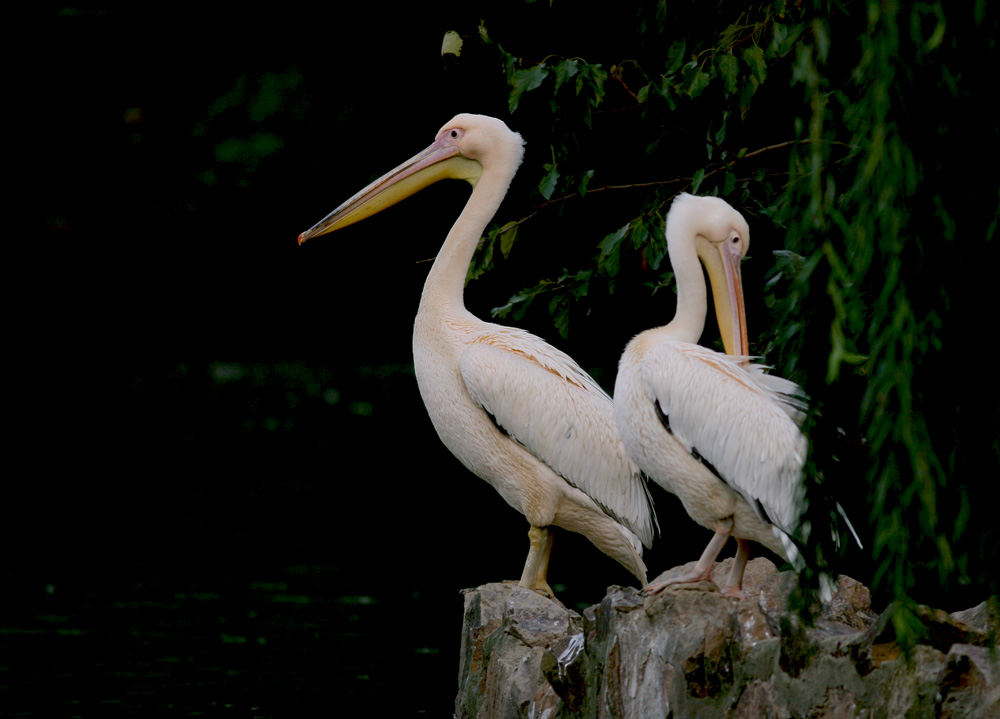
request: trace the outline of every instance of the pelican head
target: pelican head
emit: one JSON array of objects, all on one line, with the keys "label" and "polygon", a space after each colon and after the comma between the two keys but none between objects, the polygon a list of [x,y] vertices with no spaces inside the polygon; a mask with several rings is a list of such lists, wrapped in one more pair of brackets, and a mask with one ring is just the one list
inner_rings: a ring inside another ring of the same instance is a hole
[{"label": "pelican head", "polygon": [[322,220],[298,237],[299,245],[307,240],[342,228],[369,217],[438,181],[446,178],[467,180],[474,188],[485,170],[502,163],[513,163],[509,169],[511,178],[523,155],[523,141],[520,135],[512,131],[500,120],[482,115],[460,114],[443,126],[430,146],[369,185],[334,210]]},{"label": "pelican head", "polygon": [[690,251],[685,245],[692,241],[698,258],[705,267],[712,289],[717,318],[723,343],[727,354],[741,356],[748,355],[748,344],[740,266],[749,246],[749,227],[742,215],[720,197],[698,196],[682,193],[674,199],[666,220],[666,232],[671,261],[675,268],[681,266],[674,258],[676,253]]}]

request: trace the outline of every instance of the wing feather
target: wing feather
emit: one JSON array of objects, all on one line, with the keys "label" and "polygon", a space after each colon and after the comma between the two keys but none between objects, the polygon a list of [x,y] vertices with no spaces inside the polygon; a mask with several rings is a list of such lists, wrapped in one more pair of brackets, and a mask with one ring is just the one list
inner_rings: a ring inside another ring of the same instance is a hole
[{"label": "wing feather", "polygon": [[583,491],[608,513],[637,535],[644,545],[652,546],[655,519],[647,486],[638,468],[628,456],[619,436],[611,398],[573,359],[524,330],[494,326],[467,344],[459,359],[461,374],[471,397],[487,411],[499,427],[573,486]]},{"label": "wing feather", "polygon": [[741,364],[741,358],[721,354],[698,345],[674,341],[658,343],[645,354],[643,361],[643,385],[651,400],[658,404],[675,438],[690,452],[703,458],[725,482],[744,497],[750,506],[767,516],[760,517],[788,532],[794,531],[801,508],[803,492],[801,474],[807,451],[807,440],[798,428],[805,405],[797,385],[787,380],[765,374],[762,366]]}]

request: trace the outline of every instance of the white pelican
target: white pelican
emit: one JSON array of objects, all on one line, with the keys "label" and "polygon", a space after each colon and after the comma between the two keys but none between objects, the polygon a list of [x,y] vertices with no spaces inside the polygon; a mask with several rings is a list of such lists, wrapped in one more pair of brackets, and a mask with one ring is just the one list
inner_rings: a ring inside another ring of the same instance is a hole
[{"label": "white pelican", "polygon": [[[764,373],[761,366],[747,363],[747,336],[739,265],[749,246],[749,228],[742,215],[721,199],[680,194],[673,202],[666,221],[668,250],[677,285],[677,310],[670,324],[642,332],[629,342],[621,359],[614,394],[616,416],[625,445],[633,459],[648,476],[678,497],[693,520],[716,532],[691,573],[646,587],[647,594],[672,584],[710,580],[715,559],[731,535],[737,539],[738,551],[724,594],[742,597],[742,576],[749,553],[748,539],[759,542],[784,558],[801,562],[789,536],[796,528],[803,502],[802,470],[808,444],[799,427],[804,407],[797,384]],[[699,260],[707,269],[726,355],[698,346],[707,314],[706,284]]]},{"label": "white pelican", "polygon": [[[477,244],[504,197],[523,156],[523,139],[498,119],[462,113],[441,128],[434,142],[425,150],[369,185],[299,237],[299,242],[336,230],[374,214],[441,179],[464,179],[473,186],[472,195],[447,236],[426,279],[414,326],[413,345],[415,374],[426,409],[441,440],[468,469],[489,483],[529,521],[530,548],[519,584],[552,596],[546,577],[553,525],[581,533],[646,584],[640,543],[650,546],[655,522],[645,481],[627,454],[617,432],[612,400],[570,357],[527,332],[478,320],[463,306],[464,282]],[[475,521],[458,511],[457,521]]]}]

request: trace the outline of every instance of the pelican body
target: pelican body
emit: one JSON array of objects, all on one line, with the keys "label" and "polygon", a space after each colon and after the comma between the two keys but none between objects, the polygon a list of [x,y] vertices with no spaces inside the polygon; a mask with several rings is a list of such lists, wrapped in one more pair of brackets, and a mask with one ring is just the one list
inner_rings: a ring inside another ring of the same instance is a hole
[{"label": "pelican body", "polygon": [[640,472],[626,452],[617,431],[612,400],[570,357],[528,332],[481,321],[464,307],[464,283],[478,242],[505,195],[523,156],[523,140],[498,119],[463,113],[444,126],[428,148],[365,188],[299,237],[299,242],[342,228],[371,215],[443,178],[463,179],[473,186],[472,194],[444,242],[427,277],[415,321],[413,339],[414,367],[420,393],[439,438],[466,468],[489,483],[529,521],[530,549],[519,584],[551,596],[546,575],[554,525],[586,535],[599,549],[622,564],[645,585],[647,572],[641,557],[641,544],[651,545],[655,520],[648,491]]},{"label": "pelican body", "polygon": [[[680,194],[673,202],[666,221],[668,249],[677,284],[677,309],[670,324],[642,332],[630,341],[621,358],[614,393],[616,419],[629,454],[649,477],[679,498],[691,518],[715,533],[692,572],[645,588],[652,593],[674,583],[709,581],[714,561],[731,535],[738,540],[737,556],[724,593],[742,597],[742,576],[749,553],[748,541],[759,542],[784,558],[797,562],[797,552],[789,536],[796,528],[803,502],[802,470],[808,444],[799,427],[803,406],[799,388],[792,382],[764,373],[762,366],[749,364],[740,265],[749,245],[749,228],[742,215],[720,198]],[[726,355],[698,345],[707,314],[707,293],[702,264],[708,274]]]}]

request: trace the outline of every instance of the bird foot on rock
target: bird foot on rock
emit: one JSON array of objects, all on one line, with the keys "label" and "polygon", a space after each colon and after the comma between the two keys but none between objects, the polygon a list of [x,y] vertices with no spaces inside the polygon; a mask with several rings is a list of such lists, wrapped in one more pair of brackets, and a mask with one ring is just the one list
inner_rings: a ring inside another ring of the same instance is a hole
[{"label": "bird foot on rock", "polygon": [[[640,594],[644,596],[655,596],[668,587],[679,585],[690,585],[686,587],[677,587],[687,589],[709,591],[717,591],[725,596],[741,600],[747,598],[740,586],[731,585],[720,588],[710,577],[704,577],[697,575],[686,575],[679,577],[672,578],[659,582],[653,582],[642,589]],[[708,585],[703,587],[695,586],[699,584]]]},{"label": "bird foot on rock", "polygon": [[740,586],[730,585],[720,589],[721,593],[725,596],[742,600],[747,598]]},{"label": "bird foot on rock", "polygon": [[717,588],[711,578],[711,569],[706,572],[696,572],[668,578],[658,582],[653,582],[649,584],[640,591],[642,595],[652,596],[658,594],[667,587],[682,584],[692,584],[706,582],[712,586]]},{"label": "bird foot on rock", "polygon": [[[547,583],[548,582],[536,582],[535,586],[531,587],[526,587],[547,598],[551,599],[555,599],[555,593]],[[503,580],[503,584],[514,584],[522,586],[519,580]]]}]

